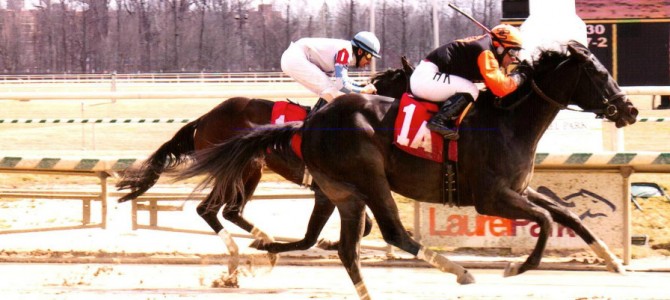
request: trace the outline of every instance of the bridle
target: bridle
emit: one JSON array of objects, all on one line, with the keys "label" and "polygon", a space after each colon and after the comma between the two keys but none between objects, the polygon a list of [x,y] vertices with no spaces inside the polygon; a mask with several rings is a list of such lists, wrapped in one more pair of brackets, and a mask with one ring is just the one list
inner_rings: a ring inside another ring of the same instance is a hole
[{"label": "bridle", "polygon": [[[558,107],[562,110],[564,109],[572,111],[594,113],[599,118],[608,117],[612,117],[618,114],[618,109],[613,103],[618,100],[627,96],[621,91],[608,96],[603,86],[596,83],[590,69],[585,66],[585,63],[580,63],[579,68],[579,72],[577,76],[571,96],[576,92],[578,82],[583,71],[591,82],[598,90],[603,99],[603,104],[606,104],[605,108],[589,110],[575,109],[568,107],[568,105],[555,100],[544,93],[537,84],[534,79],[531,79],[531,84],[532,90],[544,100]],[[552,72],[556,72],[570,60],[570,57],[557,66]],[[589,54],[589,59],[593,60],[593,54]]]}]

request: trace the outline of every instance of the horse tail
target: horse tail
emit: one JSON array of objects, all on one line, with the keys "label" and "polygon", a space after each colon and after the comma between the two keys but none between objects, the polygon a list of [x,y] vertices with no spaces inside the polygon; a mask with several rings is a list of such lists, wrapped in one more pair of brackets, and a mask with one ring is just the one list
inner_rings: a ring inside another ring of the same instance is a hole
[{"label": "horse tail", "polygon": [[122,179],[116,184],[117,190],[130,189],[131,192],[119,198],[118,202],[123,202],[134,199],[143,194],[157,182],[162,173],[167,170],[171,170],[184,163],[195,152],[194,139],[194,134],[200,121],[200,117],[182,127],[170,140],[166,142],[153,153],[148,159],[144,161],[140,167],[126,170]]},{"label": "horse tail", "polygon": [[[261,167],[262,161],[267,151],[272,151],[281,155],[292,155],[290,145],[292,137],[302,128],[302,122],[293,122],[280,125],[266,125],[255,128],[246,134],[237,136],[210,148],[199,151],[195,154],[195,161],[186,168],[176,173],[175,180],[182,180],[196,176],[204,175],[205,177],[195,190],[201,190],[205,187],[212,186],[212,195],[217,195],[207,207],[219,207],[223,204],[227,204],[226,209],[237,208],[241,210],[244,203],[242,203],[245,193],[244,182],[250,171]],[[220,203],[228,199],[229,203]]]}]

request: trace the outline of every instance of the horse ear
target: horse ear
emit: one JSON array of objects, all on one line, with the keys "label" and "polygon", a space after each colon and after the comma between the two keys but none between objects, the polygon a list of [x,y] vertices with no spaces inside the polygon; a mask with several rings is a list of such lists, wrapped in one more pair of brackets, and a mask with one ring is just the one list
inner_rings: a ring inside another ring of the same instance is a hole
[{"label": "horse ear", "polygon": [[401,63],[405,72],[407,76],[411,75],[413,73],[414,69],[409,62],[406,56],[402,56],[401,59]]},{"label": "horse ear", "polygon": [[567,48],[571,55],[578,59],[580,61],[585,61],[589,60],[590,53],[588,49],[580,43],[576,41],[570,41],[567,46]]}]

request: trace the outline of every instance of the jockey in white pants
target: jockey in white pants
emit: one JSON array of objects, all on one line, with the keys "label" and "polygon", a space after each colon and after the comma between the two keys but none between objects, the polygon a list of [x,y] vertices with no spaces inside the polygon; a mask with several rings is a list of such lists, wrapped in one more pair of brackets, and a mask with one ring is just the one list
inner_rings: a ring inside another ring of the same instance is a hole
[{"label": "jockey in white pants", "polygon": [[[380,58],[380,42],[374,34],[365,30],[356,34],[351,41],[346,40],[323,38],[303,38],[293,42],[283,54],[281,58],[281,65],[282,71],[329,103],[339,95],[351,92],[372,94],[376,93],[376,88],[371,84],[363,86],[356,83],[348,75],[349,67],[363,68],[369,64],[373,57]],[[330,79],[334,75],[335,81]]]},{"label": "jockey in white pants", "polygon": [[503,24],[495,27],[491,30],[492,35],[487,34],[456,40],[438,47],[428,54],[415,69],[410,78],[410,85],[413,95],[419,98],[436,102],[445,102],[438,113],[430,120],[427,126],[430,130],[436,131],[449,139],[458,139],[458,133],[449,127],[448,123],[458,117],[461,111],[471,102],[477,99],[479,91],[473,81],[482,81],[497,97],[502,97],[514,91],[526,78],[528,74],[516,72],[509,74],[505,71],[511,63],[518,63],[518,53],[522,46],[521,33],[513,26]]}]

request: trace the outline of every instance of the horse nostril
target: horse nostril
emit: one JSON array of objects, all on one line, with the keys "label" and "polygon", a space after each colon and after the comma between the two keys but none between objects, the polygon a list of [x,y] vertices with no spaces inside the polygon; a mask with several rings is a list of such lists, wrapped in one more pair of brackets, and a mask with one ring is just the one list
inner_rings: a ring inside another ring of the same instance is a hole
[{"label": "horse nostril", "polygon": [[629,111],[630,115],[634,118],[638,118],[637,117],[639,113],[638,109],[634,107],[630,106],[632,107],[629,107]]}]

